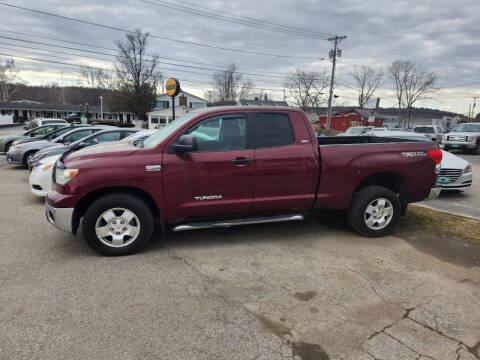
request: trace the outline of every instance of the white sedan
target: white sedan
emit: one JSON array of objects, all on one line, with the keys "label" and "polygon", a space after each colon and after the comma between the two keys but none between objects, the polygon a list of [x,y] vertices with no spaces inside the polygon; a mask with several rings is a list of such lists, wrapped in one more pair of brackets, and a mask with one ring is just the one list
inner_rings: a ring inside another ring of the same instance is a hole
[{"label": "white sedan", "polygon": [[53,187],[52,174],[54,163],[59,159],[61,155],[55,155],[42,159],[32,170],[29,177],[29,181],[31,192],[35,195],[45,197],[49,192],[53,191]]}]

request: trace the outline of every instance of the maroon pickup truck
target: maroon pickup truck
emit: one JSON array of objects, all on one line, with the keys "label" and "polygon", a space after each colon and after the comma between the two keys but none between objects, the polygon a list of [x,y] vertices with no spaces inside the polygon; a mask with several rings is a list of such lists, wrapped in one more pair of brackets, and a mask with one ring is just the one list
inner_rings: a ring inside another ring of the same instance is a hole
[{"label": "maroon pickup truck", "polygon": [[365,236],[383,236],[391,232],[400,215],[406,211],[407,204],[438,196],[439,188],[435,186],[441,158],[437,143],[376,137],[317,137],[308,119],[302,111],[291,108],[246,106],[210,108],[193,111],[169,124],[142,142],[99,145],[63,155],[57,162],[52,175],[57,189],[48,195],[46,201],[46,215],[49,222],[58,228],[75,234],[81,222],[84,237],[92,248],[105,255],[121,255],[138,251],[150,240],[155,223],[165,229],[170,228],[174,231],[270,222],[302,220],[307,212],[323,209],[346,209],[351,228]]}]

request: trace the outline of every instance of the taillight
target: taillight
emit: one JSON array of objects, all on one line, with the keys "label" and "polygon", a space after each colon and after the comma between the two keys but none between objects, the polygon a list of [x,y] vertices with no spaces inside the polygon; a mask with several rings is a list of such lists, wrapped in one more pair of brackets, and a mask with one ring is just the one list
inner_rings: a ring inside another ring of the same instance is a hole
[{"label": "taillight", "polygon": [[437,165],[441,163],[442,159],[442,150],[440,149],[429,149],[428,152],[429,157],[434,161]]}]

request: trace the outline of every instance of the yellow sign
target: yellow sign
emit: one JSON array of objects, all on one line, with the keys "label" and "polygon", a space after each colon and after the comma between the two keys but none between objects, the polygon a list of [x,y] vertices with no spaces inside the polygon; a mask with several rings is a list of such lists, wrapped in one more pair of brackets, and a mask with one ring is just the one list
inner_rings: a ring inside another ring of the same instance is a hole
[{"label": "yellow sign", "polygon": [[180,84],[178,80],[174,78],[169,78],[166,82],[166,91],[167,95],[173,97],[177,95],[179,93],[180,89]]}]

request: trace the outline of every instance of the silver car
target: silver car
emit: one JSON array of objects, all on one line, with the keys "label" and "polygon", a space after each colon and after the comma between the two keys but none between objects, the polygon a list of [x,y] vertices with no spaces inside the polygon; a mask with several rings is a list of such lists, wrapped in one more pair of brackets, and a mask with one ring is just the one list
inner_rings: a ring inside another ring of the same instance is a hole
[{"label": "silver car", "polygon": [[443,135],[442,142],[443,146],[445,150],[455,149],[464,150],[469,150],[474,151],[478,154],[480,154],[480,123],[464,123],[458,125],[448,133]]},{"label": "silver car", "polygon": [[6,159],[9,164],[16,164],[27,165],[29,158],[33,157],[37,151],[50,147],[67,145],[92,134],[95,132],[106,129],[106,126],[92,126],[90,127],[83,127],[74,129],[50,141],[44,140],[37,141],[20,144],[15,146],[11,146],[7,154]]}]

